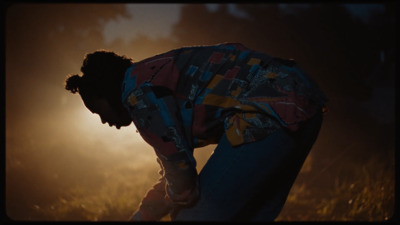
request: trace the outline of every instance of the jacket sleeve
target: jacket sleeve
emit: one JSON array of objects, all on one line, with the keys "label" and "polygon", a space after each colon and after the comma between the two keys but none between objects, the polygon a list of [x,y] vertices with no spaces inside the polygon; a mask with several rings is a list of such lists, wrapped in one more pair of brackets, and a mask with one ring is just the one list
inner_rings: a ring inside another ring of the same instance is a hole
[{"label": "jacket sleeve", "polygon": [[154,89],[150,83],[144,83],[133,92],[128,98],[131,116],[140,134],[146,142],[153,147],[165,171],[165,184],[166,196],[173,202],[177,204],[186,205],[192,204],[197,200],[198,194],[198,175],[196,169],[196,162],[193,156],[193,148],[185,135],[177,104],[172,94],[163,94],[155,93]]}]

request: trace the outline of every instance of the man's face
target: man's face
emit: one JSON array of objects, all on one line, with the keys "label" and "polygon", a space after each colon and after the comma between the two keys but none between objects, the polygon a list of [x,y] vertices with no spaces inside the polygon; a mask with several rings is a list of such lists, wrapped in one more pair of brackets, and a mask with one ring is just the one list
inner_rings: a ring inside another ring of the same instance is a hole
[{"label": "man's face", "polygon": [[103,124],[108,123],[110,127],[114,126],[118,129],[123,126],[127,126],[131,124],[132,120],[129,115],[127,111],[121,108],[122,109],[116,109],[110,105],[108,101],[107,100],[103,98],[91,97],[82,97],[84,103],[87,108],[93,113],[95,113],[99,115],[101,120]]}]

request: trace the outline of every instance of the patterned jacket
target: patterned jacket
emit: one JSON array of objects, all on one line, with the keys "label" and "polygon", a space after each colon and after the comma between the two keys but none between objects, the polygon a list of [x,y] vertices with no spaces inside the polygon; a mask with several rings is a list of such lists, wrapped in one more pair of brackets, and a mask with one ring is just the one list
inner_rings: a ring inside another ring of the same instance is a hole
[{"label": "patterned jacket", "polygon": [[233,147],[262,139],[277,129],[283,128],[292,131],[297,130],[300,124],[314,115],[323,108],[327,98],[313,81],[296,65],[295,61],[275,58],[264,53],[249,49],[239,43],[226,43],[217,45],[185,47],[169,51],[143,60],[132,65],[126,72],[122,87],[122,102],[129,111],[134,122],[143,139],[154,148],[161,161],[180,161],[180,168],[195,167],[196,162],[193,156],[193,149],[217,142],[224,132]]}]

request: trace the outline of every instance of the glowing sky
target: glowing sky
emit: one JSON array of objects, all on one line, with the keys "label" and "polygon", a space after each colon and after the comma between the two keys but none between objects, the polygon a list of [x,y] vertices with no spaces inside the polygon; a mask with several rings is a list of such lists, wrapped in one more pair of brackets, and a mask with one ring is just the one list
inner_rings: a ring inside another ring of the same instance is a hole
[{"label": "glowing sky", "polygon": [[[106,21],[103,32],[106,43],[110,43],[116,39],[120,38],[126,42],[140,35],[145,35],[153,39],[161,37],[168,37],[171,33],[172,26],[179,21],[179,18],[182,4],[143,4],[140,3],[136,4],[127,4],[126,9],[131,17],[129,18],[124,18],[120,17],[114,20]],[[369,19],[369,14],[370,10],[383,10],[383,6],[378,4],[346,4],[347,7],[355,17],[359,17],[366,21]],[[237,4],[227,4],[229,12],[240,18],[246,18],[248,15],[236,7]],[[217,10],[220,4],[205,4],[210,11],[214,11]],[[288,4],[280,4],[283,9]],[[309,6],[303,3],[303,7],[307,7]]]}]

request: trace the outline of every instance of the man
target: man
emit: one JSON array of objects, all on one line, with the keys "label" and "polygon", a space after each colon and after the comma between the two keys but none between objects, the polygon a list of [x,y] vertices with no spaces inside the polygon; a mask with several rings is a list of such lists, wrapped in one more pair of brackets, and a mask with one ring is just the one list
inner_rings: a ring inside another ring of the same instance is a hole
[{"label": "man", "polygon": [[[144,140],[154,148],[161,168],[161,178],[145,196],[139,208],[132,217],[133,220],[159,220],[170,213],[172,220],[196,221],[200,220],[213,221],[243,220],[248,221],[271,221],[277,217],[285,201],[291,187],[306,157],[317,137],[321,125],[326,97],[317,86],[297,65],[293,60],[285,60],[272,57],[264,53],[249,49],[241,44],[233,43],[226,43],[210,46],[197,46],[180,48],[133,63],[131,59],[106,51],[98,51],[87,55],[81,69],[83,76],[73,75],[66,80],[66,89],[74,93],[79,92],[87,108],[101,117],[102,122],[118,128],[129,125],[133,121]],[[196,169],[196,161],[193,155],[194,149],[210,144],[219,144],[199,175]]]}]

